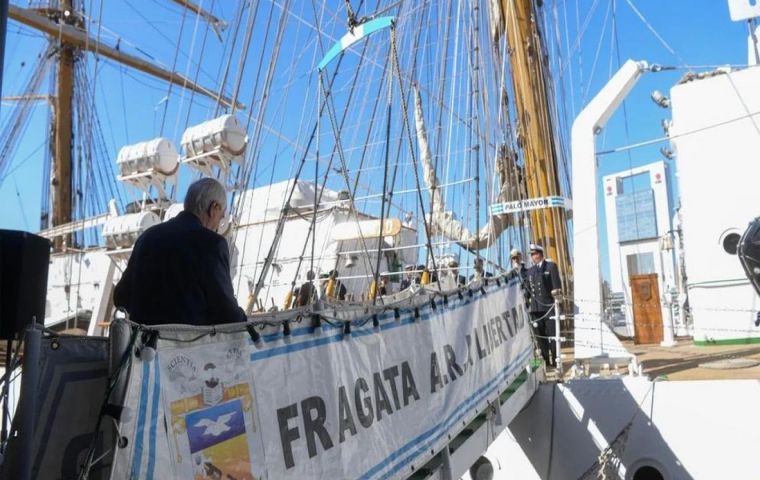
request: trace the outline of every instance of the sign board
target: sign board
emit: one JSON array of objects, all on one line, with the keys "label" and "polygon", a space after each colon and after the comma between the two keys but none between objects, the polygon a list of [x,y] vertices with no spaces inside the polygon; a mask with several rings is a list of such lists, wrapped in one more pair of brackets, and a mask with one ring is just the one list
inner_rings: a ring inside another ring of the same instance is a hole
[{"label": "sign board", "polygon": [[528,211],[537,209],[558,207],[567,209],[571,209],[571,200],[560,196],[551,196],[547,197],[527,199],[500,203],[491,205],[490,208],[491,215],[496,215]]},{"label": "sign board", "polygon": [[319,334],[296,322],[288,339],[279,334],[265,335],[261,346],[253,345],[247,333],[220,333],[194,340],[198,332],[161,332],[155,361],[133,363],[126,401],[138,414],[121,422],[120,432],[130,440],[114,460],[113,478],[364,478],[405,478],[423,465],[492,402],[522,373],[534,354],[518,278],[460,298],[454,294],[433,309],[426,294],[417,295],[414,308],[400,309],[400,319],[391,310],[379,315],[379,327],[356,319],[351,335],[345,335],[341,327],[324,324]]},{"label": "sign board", "polygon": [[730,17],[732,21],[743,21],[758,17],[760,17],[760,4],[755,0],[728,0],[729,11]]}]

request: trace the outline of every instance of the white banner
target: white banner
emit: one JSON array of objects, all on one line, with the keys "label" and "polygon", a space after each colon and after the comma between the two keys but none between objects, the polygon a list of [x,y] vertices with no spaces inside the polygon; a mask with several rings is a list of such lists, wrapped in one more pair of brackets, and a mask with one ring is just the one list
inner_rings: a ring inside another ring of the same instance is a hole
[{"label": "white banner", "polygon": [[160,362],[162,381],[161,391],[169,437],[169,444],[177,478],[232,478],[240,480],[251,480],[262,476],[261,463],[253,461],[261,444],[257,427],[256,411],[254,406],[252,374],[248,361],[248,343],[246,338],[215,345],[212,349],[207,345],[161,351]]},{"label": "white banner", "polygon": [[[158,359],[148,368],[134,365],[127,402],[145,406],[146,414],[121,426],[141,445],[126,448],[126,458],[116,460],[114,474],[130,472],[133,477],[145,478],[171,471],[175,478],[405,478],[422,466],[519,376],[532,357],[532,340],[519,286],[514,279],[511,284],[494,285],[461,297],[450,295],[445,306],[439,297],[435,309],[422,297],[418,308],[400,309],[398,320],[392,310],[378,316],[379,328],[356,321],[350,335],[324,322],[319,335],[306,326],[294,327],[288,340],[280,334],[265,336],[260,346],[253,345],[246,333],[209,335],[192,343],[171,342],[163,332],[158,345]],[[150,421],[162,412],[167,427],[158,440]],[[148,373],[158,364],[158,375]],[[151,399],[159,391],[160,402]]]}]

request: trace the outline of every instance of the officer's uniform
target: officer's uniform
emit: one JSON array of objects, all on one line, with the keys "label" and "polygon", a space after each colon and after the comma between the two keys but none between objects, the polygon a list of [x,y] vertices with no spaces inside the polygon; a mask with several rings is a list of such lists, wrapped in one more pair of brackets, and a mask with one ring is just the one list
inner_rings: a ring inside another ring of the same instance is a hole
[{"label": "officer's uniform", "polygon": [[[545,258],[537,265],[531,266],[527,272],[527,284],[530,297],[528,309],[532,319],[538,323],[533,332],[540,337],[537,340],[542,356],[548,365],[554,365],[550,358],[550,352],[555,352],[555,344],[554,337],[556,333],[554,320],[551,316],[554,304],[553,291],[561,288],[561,282],[557,265]],[[531,252],[539,252],[543,255],[543,248],[539,245],[531,245]]]}]

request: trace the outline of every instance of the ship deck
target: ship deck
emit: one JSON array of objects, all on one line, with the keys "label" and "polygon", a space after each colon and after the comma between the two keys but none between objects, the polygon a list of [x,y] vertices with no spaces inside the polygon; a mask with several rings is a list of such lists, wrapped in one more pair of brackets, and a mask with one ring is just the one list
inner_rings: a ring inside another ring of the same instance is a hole
[{"label": "ship deck", "polygon": [[[637,345],[630,341],[622,341],[626,349],[637,356],[645,375],[652,379],[663,376],[672,381],[687,380],[760,379],[760,344],[725,345],[717,346],[698,346],[693,344],[691,338],[679,338],[676,345],[672,347],[663,347],[659,345]],[[572,347],[564,348],[565,365],[571,365],[574,361]],[[603,371],[601,375],[614,375],[616,371],[614,365],[609,370]],[[628,373],[619,366],[616,373]],[[568,378],[569,371],[565,371],[565,378]]]}]

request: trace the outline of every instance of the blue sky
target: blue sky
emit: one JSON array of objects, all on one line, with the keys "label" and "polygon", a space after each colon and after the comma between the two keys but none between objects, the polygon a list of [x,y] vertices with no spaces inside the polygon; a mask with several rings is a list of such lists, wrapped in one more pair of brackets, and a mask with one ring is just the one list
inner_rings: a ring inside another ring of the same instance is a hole
[{"label": "blue sky", "polygon": [[[556,17],[563,60],[566,64],[561,76],[555,67],[555,81],[565,84],[557,96],[567,117],[564,127],[568,129],[573,117],[614,72],[620,60],[632,58],[665,65],[693,65],[698,72],[719,64],[746,64],[746,24],[731,22],[725,0],[546,0],[543,13],[551,27],[548,35],[556,68],[559,61],[553,38]],[[196,23],[194,15],[184,15],[173,3],[160,0],[103,1],[101,39],[128,52],[150,58],[195,77],[204,85],[216,85],[225,69],[227,52],[204,21]],[[107,146],[113,157],[121,146],[164,134],[178,142],[185,124],[197,123],[216,115],[215,103],[174,88],[170,95],[165,84],[106,61],[94,62],[90,56],[90,72],[98,71],[96,85],[97,104]],[[315,116],[312,104],[286,89],[288,82],[301,82],[316,93],[315,79],[304,74],[318,61],[314,37],[304,25],[315,16],[311,2],[294,2],[294,11],[305,21],[289,23],[283,35],[281,61],[293,65],[274,81],[272,94],[277,99],[263,115],[272,119],[270,126],[281,131],[284,140],[270,143],[261,152],[271,160],[257,169],[258,184],[289,177],[294,152],[287,141],[305,142],[306,129],[296,119]],[[36,231],[39,223],[43,155],[46,139],[46,105],[41,102],[33,111],[26,132],[0,185],[0,227]],[[599,151],[662,136],[661,120],[671,115],[648,100],[651,91],[657,89],[666,93],[686,69],[645,75],[625,104],[627,116],[621,108],[598,139]],[[3,95],[17,95],[25,85],[37,55],[41,53],[46,42],[30,30],[10,21],[4,70]],[[658,150],[664,143],[623,153],[599,157],[599,176],[663,158]],[[323,37],[324,49],[346,28],[342,1],[324,4]],[[256,106],[264,79],[255,77],[253,66],[242,73],[241,102]],[[234,18],[237,2],[205,0],[204,4],[222,18]],[[270,42],[253,47],[248,63],[254,65],[273,50],[275,32],[271,32]],[[265,8],[256,20],[257,32],[262,32],[269,9]],[[6,102],[0,106],[0,124],[5,124],[10,107]],[[200,71],[195,60],[202,47],[204,54]],[[231,86],[236,75],[234,64],[226,83]],[[97,33],[96,11],[92,16],[91,32]],[[180,53],[175,48],[180,27],[184,33],[179,41]],[[399,188],[409,188],[410,179],[402,179]],[[645,22],[632,10],[632,3],[645,19]],[[347,79],[335,87],[348,89]],[[283,2],[275,2],[274,15]],[[607,272],[606,259],[603,255],[603,271]],[[135,193],[122,192],[136,200]]]}]

